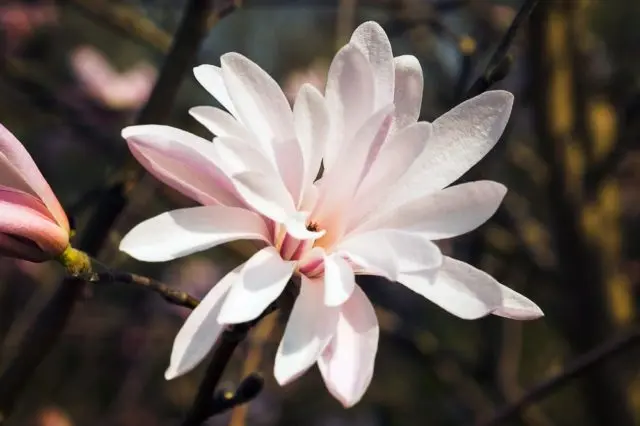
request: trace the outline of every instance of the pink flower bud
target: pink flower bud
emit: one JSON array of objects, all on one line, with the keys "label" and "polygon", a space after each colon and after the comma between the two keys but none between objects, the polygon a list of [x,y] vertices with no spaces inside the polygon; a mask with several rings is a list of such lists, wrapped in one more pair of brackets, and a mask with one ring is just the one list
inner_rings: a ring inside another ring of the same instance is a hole
[{"label": "pink flower bud", "polygon": [[18,258],[34,262],[40,262],[59,257],[69,245],[70,226],[67,217],[55,195],[23,145],[4,127],[0,124],[0,255]]}]

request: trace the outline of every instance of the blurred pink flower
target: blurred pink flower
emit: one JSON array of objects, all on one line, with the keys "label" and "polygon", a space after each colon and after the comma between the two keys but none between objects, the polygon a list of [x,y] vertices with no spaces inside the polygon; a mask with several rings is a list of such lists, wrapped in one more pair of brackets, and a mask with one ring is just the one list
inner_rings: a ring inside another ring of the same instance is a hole
[{"label": "blurred pink flower", "polygon": [[56,22],[57,18],[57,10],[54,4],[50,0],[35,4],[16,4],[0,6],[0,24],[6,35],[7,51],[12,52],[16,50],[26,37],[32,35],[35,29],[40,26]]},{"label": "blurred pink flower", "polygon": [[115,110],[129,110],[138,108],[148,99],[157,75],[156,68],[145,62],[141,62],[125,72],[121,73],[114,69],[104,55],[94,48],[89,46],[83,46],[78,48],[72,53],[71,60],[72,67],[76,76],[87,92],[95,99],[104,105]]},{"label": "blurred pink flower", "polygon": [[69,244],[70,227],[67,217],[55,195],[24,147],[6,128],[0,125],[0,255],[14,257],[35,262],[50,260],[62,254]]}]

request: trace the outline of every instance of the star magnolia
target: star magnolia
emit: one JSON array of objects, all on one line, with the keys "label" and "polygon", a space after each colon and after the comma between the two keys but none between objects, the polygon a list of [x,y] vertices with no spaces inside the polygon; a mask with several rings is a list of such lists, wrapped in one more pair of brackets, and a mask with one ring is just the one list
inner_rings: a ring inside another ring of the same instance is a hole
[{"label": "star magnolia", "polygon": [[[166,378],[178,377],[196,366],[210,350],[226,324],[246,322],[258,317],[282,292],[292,276],[299,277],[300,289],[276,356],[274,374],[280,384],[288,383],[317,363],[329,391],[347,407],[361,399],[372,377],[379,330],[373,307],[355,281],[355,274],[374,274],[402,284],[461,318],[474,319],[490,314],[519,319],[539,318],[543,313],[532,301],[505,287],[485,273],[465,263],[442,255],[433,241],[469,232],[487,220],[497,209],[506,192],[504,185],[485,180],[447,187],[484,156],[500,138],[511,111],[513,96],[505,91],[487,92],[456,107],[432,123],[418,122],[423,78],[418,60],[411,56],[393,58],[388,38],[380,26],[370,21],[357,28],[350,42],[338,52],[331,65],[324,97],[308,84],[300,90],[292,110],[277,83],[249,59],[232,52],[221,57],[221,68],[203,65],[195,69],[195,77],[230,113],[211,107],[196,107],[189,112],[217,136],[213,143],[177,129],[164,126],[127,127],[123,132],[134,155],[159,179],[204,205],[165,213],[136,226],[123,240],[120,249],[143,261],[166,261],[237,239],[261,240],[266,246],[216,284],[189,317],[176,337]],[[315,182],[322,161],[323,177]]]},{"label": "star magnolia", "polygon": [[59,257],[69,245],[69,223],[66,215],[55,195],[24,147],[6,128],[0,125],[0,255],[18,258],[34,262],[42,262]]}]

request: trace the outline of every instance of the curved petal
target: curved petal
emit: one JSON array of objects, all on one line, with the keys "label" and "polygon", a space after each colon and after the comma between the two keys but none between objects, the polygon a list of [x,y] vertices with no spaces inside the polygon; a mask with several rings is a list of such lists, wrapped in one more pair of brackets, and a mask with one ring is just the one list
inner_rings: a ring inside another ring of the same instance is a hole
[{"label": "curved petal", "polygon": [[325,94],[326,104],[331,116],[332,129],[330,138],[327,143],[323,160],[325,169],[331,169],[334,163],[339,157],[344,144],[350,142],[353,137],[373,111],[374,101],[374,81],[373,74],[370,64],[359,48],[352,44],[347,44],[337,52],[329,68]]},{"label": "curved petal", "polygon": [[395,74],[395,91],[394,96],[395,112],[394,129],[400,129],[416,122],[420,115],[423,93],[423,73],[420,63],[416,57],[412,55],[405,55],[394,58]]},{"label": "curved petal", "polygon": [[308,370],[318,359],[333,335],[338,319],[339,309],[334,307],[328,307],[322,303],[324,285],[321,279],[312,279],[302,276],[302,282],[299,294],[294,304],[275,358],[274,375],[280,386],[291,382]]},{"label": "curved petal", "polygon": [[0,233],[0,256],[14,258],[37,263],[51,260],[51,254],[46,253],[35,244],[27,240],[21,240],[6,234]]},{"label": "curved petal", "polygon": [[221,60],[223,78],[239,117],[244,124],[265,144],[265,149],[269,149],[274,140],[288,140],[294,138],[293,115],[289,103],[279,85],[265,71],[252,61],[240,54],[233,52],[222,55]]},{"label": "curved petal", "polygon": [[[364,216],[372,210],[386,195],[389,191],[407,171],[423,150],[432,132],[432,125],[426,122],[420,122],[408,126],[394,133],[384,145],[364,178],[358,189],[350,216],[352,216],[351,222],[360,222]],[[351,223],[350,228],[355,226]]]},{"label": "curved petal", "polygon": [[375,88],[375,101],[374,106],[376,109],[388,104],[393,103],[394,97],[394,61],[391,44],[386,34],[381,26],[377,22],[369,21],[362,24],[355,29],[351,38],[350,43],[356,45],[362,52],[370,63],[373,72]]},{"label": "curved petal", "polygon": [[258,240],[269,241],[268,230],[263,219],[257,214],[246,209],[221,206],[206,206],[175,210],[162,214],[143,222],[132,229],[122,240],[120,244],[120,250],[141,261],[158,262],[171,260],[211,248],[230,241],[241,240]]},{"label": "curved petal", "polygon": [[194,68],[193,72],[196,79],[216,100],[234,116],[239,117],[232,102],[224,82],[221,68],[213,65],[201,65]]},{"label": "curved petal", "polygon": [[357,232],[367,229],[386,228],[403,229],[421,233],[431,240],[450,238],[472,231],[487,221],[496,211],[500,205],[507,191],[506,187],[499,183],[491,181],[475,181],[449,187],[398,207],[394,210],[385,210],[381,215],[375,215],[364,222]]},{"label": "curved petal", "polygon": [[328,306],[339,306],[346,302],[353,292],[356,285],[354,272],[348,262],[341,256],[336,254],[332,254],[324,257],[324,303]]},{"label": "curved petal", "polygon": [[513,95],[505,91],[489,91],[460,104],[433,122],[433,134],[422,153],[392,193],[385,203],[390,210],[407,202],[444,188],[458,179],[489,152],[500,138],[507,124],[513,103]]},{"label": "curved petal", "polygon": [[257,171],[247,171],[236,174],[232,176],[233,182],[236,189],[248,205],[260,213],[273,220],[280,223],[288,223],[291,219],[295,211],[295,207],[292,198],[284,186],[282,181],[279,177],[271,173],[268,174]]},{"label": "curved petal", "polygon": [[310,84],[304,84],[299,91],[295,101],[293,110],[296,134],[299,141],[304,161],[304,167],[303,190],[312,185],[319,172],[322,158],[329,135],[330,125],[329,113],[322,94]]},{"label": "curved petal", "polygon": [[382,229],[349,236],[337,246],[336,250],[347,255],[360,265],[365,266],[365,272],[383,276],[393,281],[398,280],[398,273],[406,273],[433,269],[442,266],[443,257],[439,248],[425,236],[417,233],[391,229]]},{"label": "curved petal", "polygon": [[270,246],[264,248],[253,255],[244,265],[241,271],[237,282],[230,290],[218,317],[219,322],[229,324],[241,323],[250,321],[261,315],[271,303],[277,299],[285,288],[294,271],[296,263],[282,260],[277,250]]},{"label": "curved petal", "polygon": [[27,150],[9,130],[0,124],[0,186],[11,187],[23,192],[33,195],[41,199],[44,204],[55,220],[64,230],[69,231],[69,223],[65,213],[57,198],[44,178]]},{"label": "curved petal", "polygon": [[248,130],[229,113],[221,109],[209,106],[198,106],[190,109],[189,114],[216,136],[229,136],[250,141],[255,138]]},{"label": "curved petal", "polygon": [[331,394],[346,407],[351,407],[361,399],[369,385],[373,376],[379,336],[379,327],[373,306],[360,288],[356,287],[350,299],[342,306],[334,337],[331,342],[318,361],[319,368],[326,385]]},{"label": "curved petal", "polygon": [[468,264],[445,256],[443,264],[436,274],[429,272],[406,274],[401,274],[398,281],[410,289],[423,296],[452,314],[464,319],[477,319],[495,312],[500,315],[518,319],[532,319],[542,316],[542,312],[533,302],[499,284],[494,278]]},{"label": "curved petal", "polygon": [[243,206],[242,202],[237,195],[229,179],[220,169],[217,164],[222,162],[216,159],[215,147],[211,142],[190,133],[172,127],[159,125],[130,126],[122,130],[122,137],[126,139],[130,149],[135,158],[144,166],[146,170],[159,180],[185,195],[204,205],[210,205],[221,204],[231,206]]},{"label": "curved petal", "polygon": [[[29,241],[38,247],[50,258],[60,255],[67,248],[69,241],[69,232],[60,226],[41,200],[30,194],[4,187],[0,187],[0,233],[13,237]],[[16,250],[17,246],[14,243],[6,246],[7,252]]]},{"label": "curved petal", "polygon": [[205,358],[212,348],[220,335],[224,330],[225,324],[219,323],[217,319],[225,298],[230,288],[238,279],[242,264],[227,274],[212,288],[188,317],[178,333],[174,341],[170,359],[170,364],[165,373],[165,379],[170,380],[191,371]]}]

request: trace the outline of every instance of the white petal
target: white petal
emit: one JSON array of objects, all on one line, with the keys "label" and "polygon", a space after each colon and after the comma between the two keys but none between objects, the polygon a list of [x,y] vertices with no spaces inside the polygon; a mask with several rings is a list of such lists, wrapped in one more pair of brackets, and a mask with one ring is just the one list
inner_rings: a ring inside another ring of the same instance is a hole
[{"label": "white petal", "polygon": [[347,301],[353,292],[356,286],[354,273],[348,262],[340,255],[333,254],[324,257],[324,281],[325,285],[324,302],[327,306],[337,306],[341,305]]},{"label": "white petal", "polygon": [[372,379],[379,338],[379,328],[374,309],[369,300],[359,287],[356,287],[351,297],[341,308],[341,312],[336,329],[336,334],[318,362],[319,369],[330,393],[346,407],[353,406],[362,398]]},{"label": "white petal", "polygon": [[538,307],[527,299],[498,283],[494,278],[470,265],[455,259],[445,257],[442,267],[438,270],[437,275],[430,273],[401,274],[398,281],[412,290],[425,297],[449,312],[463,319],[477,319],[495,312],[499,315],[507,316],[519,319],[530,319],[539,317],[542,313]]},{"label": "white petal", "polygon": [[349,142],[364,122],[373,112],[374,102],[374,80],[371,67],[367,59],[355,45],[347,44],[337,52],[329,68],[325,93],[326,102],[331,117],[332,129],[331,136],[327,144],[324,159],[325,168],[330,169],[337,158],[344,143]]},{"label": "white petal", "polygon": [[287,190],[274,163],[260,147],[253,144],[249,140],[236,138],[236,137],[225,136],[215,138],[213,142],[214,150],[219,159],[223,159],[220,163],[220,167],[227,176],[231,176],[248,171],[258,171],[261,173],[270,175],[277,181],[279,181],[279,189],[287,193]]},{"label": "white petal", "polygon": [[394,129],[400,129],[414,123],[418,120],[421,108],[423,92],[423,73],[420,63],[416,57],[412,55],[405,55],[394,58],[395,70],[395,86],[394,103],[396,107],[395,114]]},{"label": "white petal", "polygon": [[329,113],[322,94],[310,84],[304,84],[301,88],[296,98],[293,110],[295,124],[296,134],[300,143],[305,165],[304,178],[303,177],[305,189],[312,184],[319,172],[322,159],[329,134],[330,126]]},{"label": "white petal", "polygon": [[399,273],[415,272],[437,268],[442,265],[443,257],[438,247],[422,234],[391,229],[383,229],[349,236],[337,246],[336,251],[343,252],[359,264],[363,261],[368,273],[384,276],[393,281],[397,280]]},{"label": "white petal", "polygon": [[239,122],[229,113],[218,108],[207,106],[198,106],[190,109],[188,113],[192,116],[212,133],[217,136],[229,136],[250,141],[255,137]]},{"label": "white petal", "polygon": [[432,124],[425,122],[420,122],[408,126],[396,132],[386,141],[358,189],[352,211],[352,221],[361,221],[364,215],[371,211],[385,197],[387,193],[407,171],[423,150],[432,132]]},{"label": "white petal", "polygon": [[328,307],[322,303],[324,285],[321,279],[312,280],[302,275],[302,282],[300,292],[295,302],[286,326],[284,334],[278,348],[275,360],[274,375],[279,385],[285,385],[301,375],[315,363],[333,335],[337,322],[339,312],[338,308]]},{"label": "white petal", "polygon": [[268,246],[257,252],[244,264],[237,281],[228,293],[218,318],[219,322],[229,324],[241,323],[250,321],[261,315],[269,305],[277,299],[285,288],[295,269],[295,262],[283,261],[275,247]]},{"label": "white petal", "polygon": [[240,54],[232,52],[222,55],[221,60],[223,77],[230,96],[242,122],[254,132],[265,144],[265,148],[275,140],[287,140],[295,137],[292,112],[289,103],[280,87],[265,71],[252,61]]},{"label": "white petal", "polygon": [[422,197],[402,206],[399,206],[392,210],[388,210],[365,221],[358,230],[381,228],[393,228],[409,230],[422,233],[432,240],[451,238],[472,231],[487,221],[496,211],[500,205],[507,191],[506,187],[499,183],[491,181],[475,181],[449,187],[435,193]]},{"label": "white petal", "polygon": [[224,329],[224,324],[219,323],[217,319],[225,297],[230,287],[238,278],[242,264],[230,272],[211,289],[189,316],[175,338],[170,360],[170,365],[165,373],[165,379],[170,380],[190,371],[198,365],[208,354]]},{"label": "white petal", "polygon": [[351,38],[350,42],[358,47],[364,54],[370,63],[374,74],[375,92],[375,107],[376,109],[393,102],[394,92],[394,60],[392,52],[392,48],[388,38],[382,27],[377,22],[369,21],[362,24],[356,28]]},{"label": "white petal", "polygon": [[249,206],[269,218],[280,223],[287,223],[295,211],[295,207],[292,199],[279,177],[272,174],[267,174],[256,171],[246,171],[232,176],[232,180],[236,189]]},{"label": "white petal", "polygon": [[219,204],[234,206],[242,206],[229,179],[218,167],[223,162],[216,156],[213,144],[209,141],[187,132],[172,127],[159,125],[141,125],[127,127],[122,130],[122,137],[126,139],[132,153],[136,158],[151,174],[164,183],[204,205]]},{"label": "white petal", "polygon": [[299,240],[303,240],[316,239],[321,238],[326,232],[325,230],[313,231],[309,231],[306,226],[308,220],[309,214],[305,212],[295,212],[288,219],[285,224],[287,231],[291,236]]},{"label": "white petal", "polygon": [[122,240],[120,244],[120,250],[141,261],[158,262],[171,260],[213,247],[233,240],[259,240],[268,241],[268,231],[264,221],[259,215],[245,209],[221,206],[203,206],[176,210],[161,214],[142,223],[133,228]]},{"label": "white petal", "polygon": [[238,116],[224,83],[221,68],[213,65],[201,65],[193,69],[196,80],[212,95],[212,96],[233,115],[236,117]]},{"label": "white petal", "polygon": [[513,103],[513,95],[505,91],[489,91],[462,103],[433,122],[433,134],[422,153],[390,196],[385,205],[397,206],[448,186],[463,175],[492,149],[502,134],[508,121]]}]

